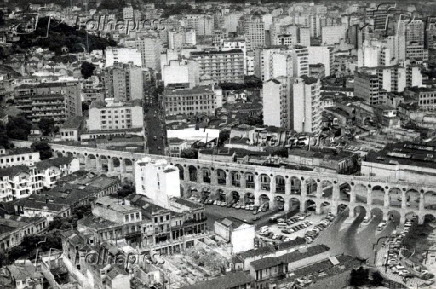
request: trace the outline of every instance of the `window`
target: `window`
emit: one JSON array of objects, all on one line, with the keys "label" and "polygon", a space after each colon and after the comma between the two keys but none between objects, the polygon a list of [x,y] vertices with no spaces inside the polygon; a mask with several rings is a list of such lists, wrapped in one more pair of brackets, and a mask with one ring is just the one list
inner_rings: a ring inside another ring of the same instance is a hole
[{"label": "window", "polygon": [[129,215],[125,215],[125,222],[128,222],[129,220]]}]

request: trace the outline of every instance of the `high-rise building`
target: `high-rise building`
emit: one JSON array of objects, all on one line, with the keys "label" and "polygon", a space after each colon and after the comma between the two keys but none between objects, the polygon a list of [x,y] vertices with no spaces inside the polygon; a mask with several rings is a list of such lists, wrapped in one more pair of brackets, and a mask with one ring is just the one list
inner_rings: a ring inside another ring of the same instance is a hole
[{"label": "high-rise building", "polygon": [[199,66],[197,62],[190,60],[173,60],[169,62],[169,65],[164,65],[162,72],[162,79],[164,83],[164,87],[167,87],[173,89],[180,89],[193,88],[199,84]]},{"label": "high-rise building", "polygon": [[382,100],[382,94],[384,94],[380,91],[379,84],[379,80],[377,75],[364,72],[355,72],[354,79],[354,96],[363,98],[368,104],[373,105],[378,105]]},{"label": "high-rise building", "polygon": [[244,83],[244,52],[240,49],[232,49],[234,50],[220,51],[211,51],[191,52],[191,59],[195,61],[199,64],[200,76],[208,77],[217,83],[222,83],[226,82],[231,83]]},{"label": "high-rise building", "polygon": [[143,76],[143,72],[141,67],[135,66],[131,64],[120,64],[110,67],[106,68],[105,73],[105,83],[107,95],[105,96],[108,98],[112,98],[116,101],[128,101],[137,99],[142,100],[144,95],[143,91],[144,81]]},{"label": "high-rise building", "polygon": [[130,62],[137,66],[142,66],[141,55],[141,54],[137,49],[127,48],[123,48],[109,47],[105,49],[106,59],[106,67],[109,67],[115,65],[113,64],[122,63],[130,63]]},{"label": "high-rise building", "polygon": [[262,92],[263,112],[263,121],[265,125],[279,127],[289,129],[290,125],[289,117],[290,109],[289,105],[291,84],[290,85],[291,78],[283,76],[276,78],[270,79],[263,84]]},{"label": "high-rise building", "polygon": [[53,118],[56,124],[61,124],[68,118],[74,116],[82,116],[81,86],[79,82],[75,81],[69,82],[58,82],[34,84],[25,84],[18,86],[14,89],[14,98],[16,107],[22,110],[25,117],[34,123],[38,123],[42,117],[46,117]]},{"label": "high-rise building", "polygon": [[245,39],[247,50],[252,50],[264,47],[266,43],[265,40],[265,25],[261,18],[257,15],[251,15],[249,16],[245,16],[249,19],[244,19],[243,23],[243,27]]},{"label": "high-rise building", "polygon": [[423,20],[419,19],[415,19],[411,20],[398,20],[397,35],[404,37],[405,44],[406,58],[413,60],[426,61],[428,60],[428,50],[424,48],[425,40],[425,24]]},{"label": "high-rise building", "polygon": [[320,103],[320,92],[321,84],[319,79],[312,78],[305,76],[293,79],[289,104],[290,111],[289,116],[290,128],[297,132],[301,132],[319,134],[321,131],[321,115],[322,113]]},{"label": "high-rise building", "polygon": [[142,67],[152,68],[154,71],[160,72],[161,67],[160,64],[160,55],[163,49],[162,39],[152,36],[147,36],[139,38],[135,41],[136,47],[141,55],[141,59]]},{"label": "high-rise building", "polygon": [[329,47],[323,46],[309,46],[308,48],[307,46],[308,52],[308,57],[309,65],[312,65],[323,64],[324,68],[324,72],[326,76],[330,76],[332,63],[333,63],[332,51]]}]

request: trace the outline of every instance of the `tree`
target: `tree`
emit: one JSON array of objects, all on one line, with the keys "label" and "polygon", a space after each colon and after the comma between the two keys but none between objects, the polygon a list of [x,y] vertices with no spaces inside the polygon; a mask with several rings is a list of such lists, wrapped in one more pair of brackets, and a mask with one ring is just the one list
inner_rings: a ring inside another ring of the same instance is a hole
[{"label": "tree", "polygon": [[39,122],[38,125],[39,128],[42,132],[43,136],[48,136],[52,133],[54,132],[54,127],[55,123],[54,118],[50,117],[42,117]]},{"label": "tree", "polygon": [[357,287],[367,285],[369,281],[369,270],[362,267],[358,268],[360,269],[353,269],[351,272],[349,283],[350,286]]},{"label": "tree", "polygon": [[135,187],[131,185],[125,184],[118,190],[118,195],[120,198],[124,198],[131,194],[135,193]]},{"label": "tree", "polygon": [[223,146],[226,141],[230,138],[230,131],[228,130],[222,130],[221,132],[220,130],[218,142],[218,146]]},{"label": "tree", "polygon": [[93,75],[96,67],[95,66],[95,65],[89,62],[85,61],[83,61],[81,67],[81,73],[84,79],[87,79]]},{"label": "tree", "polygon": [[0,10],[0,26],[3,26],[5,24],[4,19],[4,14],[2,10]]},{"label": "tree", "polygon": [[382,275],[381,275],[379,271],[376,271],[372,273],[371,278],[372,276],[370,283],[371,286],[382,286],[383,284],[384,279]]},{"label": "tree", "polygon": [[42,160],[51,158],[53,155],[51,148],[47,142],[43,142],[43,141],[41,142],[36,142],[32,143],[31,148],[34,150],[32,151],[39,152],[40,154],[40,159]]},{"label": "tree", "polygon": [[0,124],[0,146],[1,146],[7,149],[11,147],[13,145],[10,142],[5,126],[2,124]]},{"label": "tree", "polygon": [[198,159],[198,151],[194,149],[190,148],[182,150],[181,154],[181,158],[192,159]]},{"label": "tree", "polygon": [[27,140],[27,138],[30,134],[31,129],[32,125],[31,124],[26,118],[22,117],[11,117],[8,122],[6,126],[7,133],[8,137],[12,139],[23,140]]}]

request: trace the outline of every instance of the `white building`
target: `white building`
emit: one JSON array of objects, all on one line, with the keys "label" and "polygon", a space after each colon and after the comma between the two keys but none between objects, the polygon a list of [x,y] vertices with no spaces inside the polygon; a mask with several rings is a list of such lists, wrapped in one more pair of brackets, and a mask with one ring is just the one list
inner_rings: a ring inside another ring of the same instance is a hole
[{"label": "white building", "polygon": [[144,128],[144,122],[143,109],[140,101],[124,102],[113,102],[109,99],[105,102],[93,102],[90,107],[89,112],[89,118],[88,125],[89,131],[119,130],[135,129]]},{"label": "white building", "polygon": [[322,44],[325,45],[331,45],[339,43],[346,38],[347,26],[343,25],[337,25],[333,26],[326,26],[322,27]]},{"label": "white building", "polygon": [[200,81],[199,78],[199,66],[197,62],[189,60],[174,60],[169,62],[169,65],[163,65],[162,74],[162,78],[165,87],[176,88],[192,88],[198,85]]},{"label": "white building", "polygon": [[298,132],[312,133],[316,134],[320,133],[321,127],[320,89],[321,85],[319,80],[313,78],[306,77],[302,78],[295,78],[292,87],[290,101],[290,128]]},{"label": "white building", "polygon": [[40,162],[40,156],[38,152],[34,152],[31,148],[18,148],[11,150],[6,150],[0,147],[0,168],[5,168],[7,167],[20,165],[29,166],[33,165],[36,162]]},{"label": "white building", "polygon": [[122,48],[108,47],[106,50],[106,67],[108,67],[112,66],[116,63],[126,63],[132,62],[134,65],[142,67],[141,54],[137,49],[127,48]]},{"label": "white building", "polygon": [[320,63],[324,65],[325,73],[326,76],[330,76],[332,59],[331,55],[331,51],[328,47],[324,46],[310,46],[306,48],[308,49],[308,57],[309,65],[315,64],[319,64]]},{"label": "white building", "polygon": [[214,226],[214,230],[215,234],[219,236],[231,244],[232,248],[232,254],[238,254],[236,253],[252,250],[256,247],[254,246],[255,232],[255,226],[252,224],[246,223],[238,219],[229,217],[223,219],[215,221]]},{"label": "white building", "polygon": [[244,19],[244,33],[247,50],[253,50],[251,49],[261,48],[265,46],[265,24],[260,16],[252,16],[248,19]]},{"label": "white building", "polygon": [[144,195],[153,200],[154,203],[165,208],[169,208],[169,198],[174,197],[181,198],[181,190],[179,170],[176,166],[169,165],[166,159],[154,160],[148,158],[144,158],[135,162],[135,184],[136,194]]},{"label": "white building", "polygon": [[163,49],[162,41],[160,38],[149,36],[143,37],[134,41],[137,49],[141,55],[141,59],[142,67],[150,68],[156,71],[160,71],[161,68],[160,63],[160,55]]},{"label": "white building", "polygon": [[283,76],[276,78],[270,79],[263,84],[262,92],[263,112],[263,121],[265,125],[275,126],[276,127],[289,128],[289,112],[290,82],[290,78]]}]

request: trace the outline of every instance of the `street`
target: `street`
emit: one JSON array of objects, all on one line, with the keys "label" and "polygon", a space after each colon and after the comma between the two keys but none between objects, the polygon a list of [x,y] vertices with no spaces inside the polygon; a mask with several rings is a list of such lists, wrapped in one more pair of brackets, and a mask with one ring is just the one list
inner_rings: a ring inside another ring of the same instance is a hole
[{"label": "street", "polygon": [[147,138],[148,153],[152,154],[156,154],[165,155],[165,144],[166,138],[165,140],[166,134],[164,124],[164,115],[162,111],[156,106],[148,106],[148,111],[145,115],[146,136]]}]

